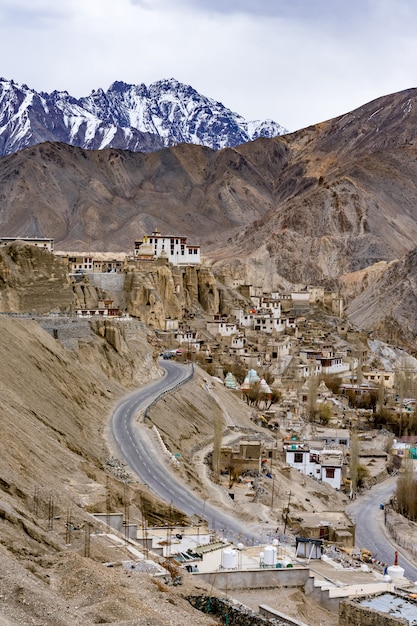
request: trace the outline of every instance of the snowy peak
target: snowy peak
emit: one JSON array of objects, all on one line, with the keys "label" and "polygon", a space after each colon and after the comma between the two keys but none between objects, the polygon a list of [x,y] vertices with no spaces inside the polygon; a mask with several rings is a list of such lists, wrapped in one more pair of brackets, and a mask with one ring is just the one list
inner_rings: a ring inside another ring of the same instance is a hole
[{"label": "snowy peak", "polygon": [[227,109],[224,105],[198,93],[195,89],[174,79],[163,79],[148,85],[132,85],[116,80],[106,92],[102,89],[93,90],[89,96],[78,99],[73,97],[66,91],[54,91],[50,94],[42,92],[38,93],[27,86],[0,78],[0,155],[5,155],[44,141],[57,141],[89,149],[99,149],[112,147],[137,151],[152,151],[185,142],[207,146],[214,149],[234,146],[262,137],[280,136],[288,131],[272,120],[258,121],[247,121],[241,116]]}]

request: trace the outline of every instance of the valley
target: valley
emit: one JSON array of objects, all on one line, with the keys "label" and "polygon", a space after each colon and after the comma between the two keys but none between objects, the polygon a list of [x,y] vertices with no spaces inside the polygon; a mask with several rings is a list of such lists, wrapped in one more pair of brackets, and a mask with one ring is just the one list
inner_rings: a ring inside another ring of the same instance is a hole
[{"label": "valley", "polygon": [[[409,511],[417,431],[416,284],[417,201],[415,88],[385,96],[340,117],[288,134],[278,125],[255,127],[207,101],[213,117],[200,118],[198,146],[189,143],[187,110],[200,113],[199,95],[179,83],[171,112],[174,122],[170,131],[155,118],[153,128],[123,126],[133,97],[149,97],[146,89],[115,82],[106,97],[112,104],[111,116],[102,93],[77,104],[95,109],[95,135],[87,146],[81,132],[69,141],[58,108],[69,103],[66,93],[39,94],[2,82],[5,108],[19,107],[19,94],[31,92],[33,116],[53,97],[58,110],[43,120],[62,133],[60,140],[35,123],[25,145],[15,145],[5,129],[0,160],[0,389],[1,393],[0,482],[0,624],[50,626],[109,624],[169,626],[197,620],[203,624],[220,623],[217,615],[193,607],[237,600],[257,611],[261,603],[286,616],[309,625],[341,626],[372,617],[360,605],[364,596],[392,592],[409,601],[417,593],[414,584],[391,569],[395,550],[408,559],[407,575],[414,573],[416,525],[401,514]],[[201,551],[191,572],[175,556],[182,535]],[[218,114],[227,126],[207,143]],[[108,122],[114,129],[114,143],[103,145]],[[174,85],[160,82],[151,88],[166,95]],[[372,493],[386,494],[376,512]],[[362,502],[368,518],[376,513],[373,527],[361,514]],[[324,558],[311,557],[317,545]],[[264,558],[276,549],[272,565]],[[225,554],[239,566],[224,564]],[[305,541],[311,552],[300,555]]]},{"label": "valley", "polygon": [[[344,366],[347,379],[387,371],[387,349],[330,312],[338,301],[337,294],[318,289],[288,293],[289,299],[242,285],[240,291],[214,281],[208,268],[195,269],[182,272],[165,261],[147,261],[146,281],[139,266],[124,277],[123,290],[139,283],[152,285],[152,299],[148,288],[143,290],[145,301],[113,291],[111,298],[135,307],[112,319],[95,314],[95,301],[106,300],[105,277],[112,286],[113,273],[104,273],[98,289],[92,272],[70,279],[65,260],[18,240],[1,249],[2,301],[10,313],[0,316],[3,340],[2,397],[2,552],[9,574],[2,578],[3,614],[13,623],[26,623],[25,610],[48,624],[93,623],[98,619],[116,623],[151,619],[157,624],[180,622],[192,609],[183,596],[207,590],[203,579],[185,578],[183,586],[157,590],[166,599],[155,614],[155,597],[148,574],[137,573],[127,586],[121,565],[109,574],[104,563],[128,558],[123,545],[115,549],[93,515],[101,512],[104,518],[121,511],[150,534],[154,526],[201,523],[237,541],[247,536],[259,546],[267,538],[312,532],[318,521],[342,514],[349,501],[348,448],[343,451],[345,492],[297,470],[291,458],[292,450],[322,455],[324,438],[351,434],[346,424],[371,434],[371,444],[361,443],[369,484],[384,478],[388,457],[375,456],[374,443],[382,449],[391,445],[389,432],[372,430],[371,410],[363,412],[325,386],[312,385],[311,367],[329,367],[333,349],[336,369]],[[158,498],[145,480],[138,479],[109,432],[110,415],[126,393],[160,378],[169,361],[159,360],[162,352],[175,348],[176,367],[195,370],[191,379],[151,404],[143,424],[151,445],[162,454],[161,443],[179,462],[167,470],[197,493],[201,501],[184,512],[177,496]],[[273,404],[268,399],[269,391],[253,380],[252,395],[225,385],[228,371],[237,378],[255,366],[275,388]],[[212,502],[243,526],[239,533],[210,511]],[[271,333],[244,326],[244,316],[236,311],[238,305],[258,323],[268,322]],[[176,290],[180,308],[163,295],[171,279],[189,287]],[[66,586],[68,580],[88,578],[95,580],[89,593],[75,584],[76,595]],[[391,365],[400,371],[405,355],[391,347]],[[330,476],[343,469],[338,460],[332,467],[324,457],[319,460]],[[94,315],[83,319],[76,313],[88,304]],[[48,275],[57,281],[47,293],[44,286]],[[395,397],[387,391],[387,403],[395,408]],[[218,294],[207,299],[203,285]],[[180,311],[178,328],[171,316],[174,311]],[[239,318],[241,347],[234,330]],[[219,453],[217,465],[209,460],[215,450]],[[96,594],[105,587],[109,602]],[[298,614],[295,606],[287,607],[294,617]],[[92,535],[79,531],[91,525]],[[212,303],[223,306],[222,317]],[[365,355],[373,369],[366,369]],[[240,375],[235,364],[241,359]],[[123,609],[117,599],[122,593]]]}]

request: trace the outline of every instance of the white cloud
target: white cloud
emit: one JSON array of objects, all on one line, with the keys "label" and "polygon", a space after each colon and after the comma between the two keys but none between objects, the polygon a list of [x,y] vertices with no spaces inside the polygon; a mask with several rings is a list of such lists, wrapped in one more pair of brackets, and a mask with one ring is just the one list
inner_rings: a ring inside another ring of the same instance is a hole
[{"label": "white cloud", "polygon": [[415,0],[303,0],[101,0],[0,0],[0,8],[2,75],[40,90],[66,89],[77,98],[99,87],[106,89],[115,80],[146,84],[162,78],[174,77],[250,119],[270,117],[292,130],[344,113],[379,96],[414,86],[417,70],[414,29],[417,13]]}]

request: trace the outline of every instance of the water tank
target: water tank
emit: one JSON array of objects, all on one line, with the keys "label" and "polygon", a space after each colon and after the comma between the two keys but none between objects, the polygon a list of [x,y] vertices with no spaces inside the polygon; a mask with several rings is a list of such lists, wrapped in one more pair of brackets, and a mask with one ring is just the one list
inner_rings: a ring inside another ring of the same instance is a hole
[{"label": "water tank", "polygon": [[268,566],[275,566],[277,550],[276,550],[275,546],[271,546],[269,545],[264,548],[264,564]]},{"label": "water tank", "polygon": [[232,569],[236,568],[237,560],[237,554],[235,550],[230,548],[226,548],[222,550],[221,560],[221,564],[222,568],[227,569]]}]

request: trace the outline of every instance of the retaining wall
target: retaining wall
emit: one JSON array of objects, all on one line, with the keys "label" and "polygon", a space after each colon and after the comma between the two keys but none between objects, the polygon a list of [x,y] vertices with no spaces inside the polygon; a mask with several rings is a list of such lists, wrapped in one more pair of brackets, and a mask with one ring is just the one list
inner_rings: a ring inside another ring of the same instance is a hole
[{"label": "retaining wall", "polygon": [[339,607],[339,626],[408,626],[409,623],[407,619],[393,617],[370,608],[366,607],[362,607],[350,601],[341,601]]},{"label": "retaining wall", "polygon": [[308,580],[310,575],[309,570],[302,568],[290,568],[274,569],[255,570],[220,570],[216,572],[194,574],[220,590],[257,589],[263,588],[288,587],[303,587]]},{"label": "retaining wall", "polygon": [[231,624],[234,626],[265,626],[269,625],[278,626],[294,626],[294,621],[288,620],[284,617],[265,617],[259,614],[254,613],[251,609],[243,606],[239,606],[224,599],[216,597],[202,596],[190,596],[186,598],[190,604],[202,612],[222,618],[222,623]]}]

